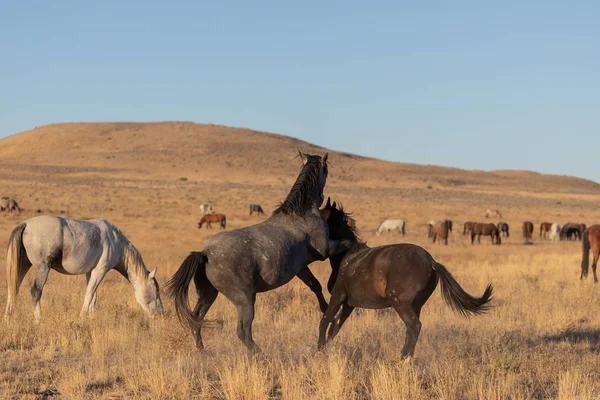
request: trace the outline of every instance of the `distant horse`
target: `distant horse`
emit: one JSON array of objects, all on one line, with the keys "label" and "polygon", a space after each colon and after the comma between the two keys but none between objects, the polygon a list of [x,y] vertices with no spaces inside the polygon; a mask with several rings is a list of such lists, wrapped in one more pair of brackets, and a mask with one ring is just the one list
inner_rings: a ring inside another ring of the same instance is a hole
[{"label": "distant horse", "polygon": [[9,213],[15,211],[21,212],[22,211],[17,202],[17,201],[11,198],[5,197],[1,197],[0,200],[0,211],[5,211],[6,209]]},{"label": "distant horse", "polygon": [[445,221],[449,221],[450,225],[449,224],[450,228],[449,230],[452,231],[452,221],[448,220],[430,220],[428,223],[427,228],[428,234],[428,238],[432,238],[433,236],[433,227],[437,224],[442,223]]},{"label": "distant horse", "polygon": [[485,224],[481,223],[474,223],[472,227],[471,234],[471,242],[473,245],[476,235],[478,243],[480,243],[480,239],[482,235],[486,236],[490,236],[491,238],[492,245],[496,244],[501,245],[501,240],[498,228],[492,223]]},{"label": "distant horse", "polygon": [[560,235],[561,227],[559,223],[552,223],[550,230],[550,234],[549,236],[550,240],[555,241],[559,241],[560,239]]},{"label": "distant horse", "polygon": [[199,230],[202,226],[202,225],[206,223],[206,227],[208,230],[208,228],[212,229],[211,223],[216,222],[220,224],[220,229],[225,229],[226,227],[226,216],[223,214],[207,214],[209,215],[204,215],[200,220],[198,224],[198,228]]},{"label": "distant horse", "polygon": [[[328,173],[327,154],[323,157],[300,153],[304,165],[286,198],[270,217],[260,223],[242,228],[221,232],[211,237],[206,243],[202,251],[192,252],[184,261],[167,285],[167,295],[174,297],[176,313],[183,326],[192,331],[198,350],[203,348],[201,333],[204,318],[220,292],[236,306],[238,318],[237,336],[251,352],[261,352],[252,337],[252,326],[255,313],[256,293],[275,289],[287,283],[297,275],[316,295],[322,312],[327,311],[327,303],[324,298],[321,286],[307,266],[314,261],[326,259],[348,249],[350,244],[330,239],[327,224],[319,209],[324,200],[323,193]],[[195,308],[191,311],[188,300],[188,289],[193,279],[198,298]]]},{"label": "distant horse", "polygon": [[562,227],[560,235],[561,239],[568,240],[582,240],[582,235],[586,228],[586,224],[571,223],[567,223]]},{"label": "distant horse", "polygon": [[[322,210],[328,224],[331,237],[340,240],[350,240],[353,245],[350,249],[329,258],[332,270],[328,285],[331,295],[329,308],[320,322],[318,345],[319,350],[335,337],[355,307],[374,309],[394,308],[406,326],[407,332],[404,345],[401,351],[401,358],[412,357],[421,329],[420,314],[422,308],[440,282],[442,295],[448,306],[459,314],[466,316],[480,314],[488,310],[493,290],[489,284],[480,298],[474,297],[465,292],[444,266],[435,261],[431,255],[423,248],[412,244],[401,244],[389,245],[372,248],[360,241],[352,219],[334,203],[333,206],[328,205]],[[341,307],[341,311],[338,322],[336,316]]]},{"label": "distant horse", "polygon": [[205,204],[200,204],[199,208],[200,210],[201,215],[208,215],[212,213],[213,213],[213,209],[212,204],[208,203],[203,203]]},{"label": "distant horse", "polygon": [[485,218],[502,218],[502,216],[498,209],[487,209],[485,216]]},{"label": "distant horse", "polygon": [[452,220],[442,220],[444,221],[439,221],[434,224],[431,229],[432,235],[432,242],[435,243],[437,239],[437,241],[446,245],[448,245],[448,236],[452,229]]},{"label": "distant horse", "polygon": [[594,278],[594,282],[597,283],[598,281],[596,270],[598,261],[600,254],[600,225],[593,225],[584,231],[582,241],[583,256],[582,259],[580,280],[588,276],[589,262],[589,254],[591,248],[593,256],[592,269]]},{"label": "distant horse", "polygon": [[501,235],[503,234],[504,236],[508,238],[509,236],[509,225],[505,222],[499,222],[497,226],[499,231]]},{"label": "distant horse", "polygon": [[465,222],[464,225],[463,236],[467,235],[466,234],[471,232],[472,228],[472,226],[476,223],[472,222]]},{"label": "distant horse", "polygon": [[377,229],[376,234],[379,235],[384,232],[389,232],[396,230],[398,230],[404,237],[405,233],[405,221],[402,219],[385,219],[379,226]]},{"label": "distant horse", "polygon": [[531,242],[534,229],[533,223],[529,221],[525,221],[522,225],[522,229],[523,237],[524,238],[526,242]]},{"label": "distant horse", "polygon": [[51,269],[66,275],[86,275],[87,289],[81,314],[92,313],[95,307],[97,288],[109,270],[114,269],[123,275],[134,286],[136,300],[148,314],[163,313],[163,307],[158,284],[155,278],[156,269],[148,273],[140,253],[119,229],[106,220],[96,219],[84,221],[58,217],[38,216],[23,222],[14,229],[8,242],[7,267],[8,297],[6,311],[6,317],[10,316],[21,284],[28,270],[33,266],[35,270],[35,278],[31,291],[34,307],[35,322],[40,322],[41,314],[40,301],[43,289]]},{"label": "distant horse", "polygon": [[249,211],[249,215],[253,215],[253,212],[255,212],[259,214],[260,215],[264,215],[264,212],[260,204],[250,204]]},{"label": "distant horse", "polygon": [[552,224],[553,223],[547,222],[542,222],[540,225],[540,239],[544,238],[549,237],[550,231]]}]

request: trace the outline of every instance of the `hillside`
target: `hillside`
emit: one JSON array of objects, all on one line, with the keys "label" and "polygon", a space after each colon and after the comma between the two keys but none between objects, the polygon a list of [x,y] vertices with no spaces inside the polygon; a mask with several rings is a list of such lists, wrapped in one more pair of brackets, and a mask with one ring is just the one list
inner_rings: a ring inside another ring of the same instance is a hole
[{"label": "hillside", "polygon": [[[323,154],[326,149],[286,136],[240,128],[184,122],[163,122],[158,123],[72,123],[41,126],[0,140],[0,158],[2,163],[10,167],[19,166],[19,172],[38,174],[41,166],[49,174],[74,177],[107,176],[128,179],[185,179],[204,182],[225,181],[250,185],[259,181],[263,184],[288,184],[299,167],[293,160],[296,148],[311,153]],[[600,193],[600,184],[573,177],[547,175],[518,171],[504,171],[488,172],[383,161],[329,150],[333,166],[329,183],[373,187],[418,187],[486,189],[498,190],[504,189],[546,192],[592,194]]]}]

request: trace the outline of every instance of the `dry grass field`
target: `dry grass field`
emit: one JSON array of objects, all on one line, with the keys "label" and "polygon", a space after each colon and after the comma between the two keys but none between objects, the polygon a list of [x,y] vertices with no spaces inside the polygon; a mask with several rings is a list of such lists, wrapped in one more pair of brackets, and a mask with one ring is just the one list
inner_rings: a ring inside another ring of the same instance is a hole
[{"label": "dry grass field", "polygon": [[[0,398],[131,399],[482,399],[600,399],[600,285],[579,280],[580,242],[551,243],[537,238],[540,221],[600,223],[600,185],[580,179],[513,171],[484,172],[386,162],[330,151],[331,168],[326,193],[353,212],[363,238],[373,245],[408,241],[422,246],[449,269],[466,291],[479,297],[489,281],[495,286],[494,306],[487,315],[465,319],[455,314],[443,303],[438,287],[422,311],[422,331],[412,363],[399,361],[406,330],[394,311],[364,311],[353,315],[329,348],[316,353],[319,310],[314,294],[297,279],[277,290],[258,296],[253,336],[267,357],[251,358],[235,334],[236,314],[233,305],[220,295],[207,317],[225,321],[222,329],[204,329],[205,352],[195,351],[191,334],[178,325],[171,302],[165,299],[166,316],[149,320],[135,301],[132,288],[117,272],[111,272],[99,287],[97,311],[91,319],[78,317],[85,290],[85,276],[67,277],[52,271],[42,297],[42,324],[34,324],[29,293],[31,274],[25,279],[12,320],[0,322]],[[229,230],[258,222],[264,217],[248,216],[248,203],[260,203],[268,214],[287,193],[300,168],[294,149],[321,154],[326,150],[282,136],[241,129],[186,123],[131,124],[67,124],[46,126],[0,140],[0,195],[15,197],[25,210],[19,215],[0,214],[0,248],[4,249],[12,229],[21,221],[42,213],[82,218],[104,217],[120,227],[142,254],[149,269],[158,268],[158,281],[163,285],[191,250],[200,250],[205,240],[219,230],[197,230],[198,204],[211,200],[216,212],[226,213]],[[491,246],[488,238],[473,247],[462,233],[463,221],[482,221],[488,207],[500,208],[513,233],[501,246]],[[456,225],[447,247],[428,243],[424,225],[433,218],[451,218]],[[384,216],[406,218],[407,236],[373,234]],[[536,225],[533,245],[523,245],[519,224],[528,218]],[[330,270],[327,262],[314,264],[311,268],[324,285]],[[4,308],[7,291],[4,267],[0,268],[0,307]],[[5,265],[5,250],[1,250],[0,265]]]}]

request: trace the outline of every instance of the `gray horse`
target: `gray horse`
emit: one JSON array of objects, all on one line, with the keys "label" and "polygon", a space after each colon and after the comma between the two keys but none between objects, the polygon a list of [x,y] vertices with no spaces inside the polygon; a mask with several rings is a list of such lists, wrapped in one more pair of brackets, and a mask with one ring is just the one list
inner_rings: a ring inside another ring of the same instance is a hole
[{"label": "gray horse", "polygon": [[260,215],[264,215],[264,212],[260,204],[250,204],[249,210],[250,212],[248,213],[252,216],[254,212]]},{"label": "gray horse", "polygon": [[[252,337],[252,325],[254,317],[256,294],[278,288],[297,276],[317,295],[322,313],[326,311],[327,303],[323,297],[321,285],[307,267],[313,261],[324,260],[349,248],[350,242],[333,241],[329,239],[328,227],[319,210],[324,198],[323,191],[327,176],[327,154],[323,157],[300,153],[304,166],[287,197],[268,219],[258,224],[217,234],[207,241],[202,251],[191,253],[183,262],[179,269],[167,284],[166,294],[174,298],[177,315],[183,326],[191,329],[198,349],[203,349],[201,330],[204,317],[220,292],[236,306],[238,316],[237,335],[251,352],[261,352]],[[193,278],[198,299],[193,312],[188,305],[188,288]]]},{"label": "gray horse", "polygon": [[31,291],[33,301],[35,321],[39,323],[41,316],[40,301],[43,289],[51,269],[66,275],[86,275],[87,287],[82,314],[93,313],[96,301],[96,290],[108,271],[114,268],[134,285],[136,300],[149,315],[164,311],[155,277],[156,269],[149,273],[138,251],[118,228],[105,220],[97,219],[84,221],[58,217],[38,216],[23,222],[14,229],[8,242],[7,261],[7,273],[8,293],[6,317],[10,316],[21,284],[29,269],[34,267],[35,277]]}]

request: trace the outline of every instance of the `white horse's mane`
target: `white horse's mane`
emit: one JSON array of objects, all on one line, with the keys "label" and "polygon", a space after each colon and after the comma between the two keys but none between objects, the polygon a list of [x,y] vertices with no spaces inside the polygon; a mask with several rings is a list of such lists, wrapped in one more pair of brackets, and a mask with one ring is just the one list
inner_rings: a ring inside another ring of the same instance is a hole
[{"label": "white horse's mane", "polygon": [[[120,242],[122,242],[122,261],[125,268],[128,272],[133,272],[136,276],[147,277],[149,272],[145,266],[144,262],[140,253],[135,247],[126,237],[119,228],[115,227]],[[135,271],[131,271],[132,268]]]}]

